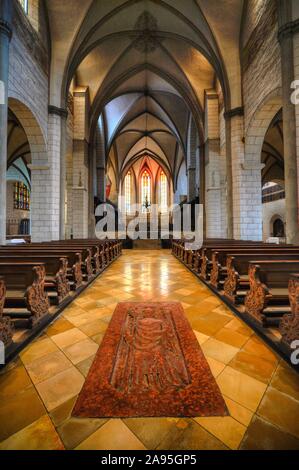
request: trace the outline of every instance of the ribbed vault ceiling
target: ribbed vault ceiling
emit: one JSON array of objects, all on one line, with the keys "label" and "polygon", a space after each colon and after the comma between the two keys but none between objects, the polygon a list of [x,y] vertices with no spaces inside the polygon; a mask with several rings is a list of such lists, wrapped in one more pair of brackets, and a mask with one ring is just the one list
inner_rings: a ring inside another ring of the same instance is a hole
[{"label": "ribbed vault ceiling", "polygon": [[146,153],[151,154],[165,164],[174,178],[187,152],[188,124],[193,120],[200,139],[203,135],[204,115],[204,91],[222,87],[224,103],[227,109],[240,105],[239,35],[243,8],[243,0],[223,0],[213,7],[207,0],[100,0],[78,2],[74,0],[47,0],[52,46],[52,60],[51,103],[63,107],[71,81],[74,87],[88,87],[90,100],[91,140],[94,134],[98,119],[101,114],[105,123],[105,142],[107,154],[113,149],[119,171],[125,168],[130,160]]}]

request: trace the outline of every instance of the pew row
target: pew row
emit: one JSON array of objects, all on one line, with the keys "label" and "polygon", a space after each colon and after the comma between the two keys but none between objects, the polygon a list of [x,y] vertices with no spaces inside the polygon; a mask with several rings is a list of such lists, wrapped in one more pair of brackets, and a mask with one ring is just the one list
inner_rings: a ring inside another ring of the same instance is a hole
[{"label": "pew row", "polygon": [[226,240],[204,241],[201,249],[193,251],[186,249],[184,241],[180,240],[174,240],[171,253],[179,260],[227,304],[238,316],[252,327],[270,345],[290,363],[292,341],[299,340],[299,247],[291,245],[272,245],[259,242],[236,241]]},{"label": "pew row", "polygon": [[93,240],[85,240],[55,241],[47,243],[34,243],[23,245],[10,245],[0,247],[0,340],[4,343],[6,350],[6,362],[14,357],[33,338],[48,324],[103,271],[122,254],[122,245],[120,241],[101,241]]}]

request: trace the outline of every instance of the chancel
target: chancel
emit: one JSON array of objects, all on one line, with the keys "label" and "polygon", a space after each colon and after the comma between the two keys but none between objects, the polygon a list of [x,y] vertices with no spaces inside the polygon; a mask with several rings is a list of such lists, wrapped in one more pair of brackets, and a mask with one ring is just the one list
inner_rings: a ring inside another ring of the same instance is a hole
[{"label": "chancel", "polygon": [[299,100],[299,1],[293,0],[0,0],[0,450],[87,450],[108,451],[101,464],[134,466],[135,458],[115,456],[111,451],[180,451],[213,450],[299,450]]}]

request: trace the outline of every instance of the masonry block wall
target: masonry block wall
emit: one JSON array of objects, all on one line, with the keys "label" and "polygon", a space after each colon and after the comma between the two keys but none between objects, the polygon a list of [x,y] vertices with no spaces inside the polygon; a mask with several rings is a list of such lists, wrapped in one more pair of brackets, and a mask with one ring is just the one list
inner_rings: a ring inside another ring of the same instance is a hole
[{"label": "masonry block wall", "polygon": [[242,30],[242,39],[241,64],[243,80],[243,89],[244,109],[245,113],[244,120],[244,126],[246,131],[253,115],[260,103],[274,90],[281,87],[281,69],[280,46],[277,38],[278,30],[278,20],[275,0],[248,0],[247,12]]},{"label": "masonry block wall", "polygon": [[73,198],[73,234],[74,238],[88,238],[89,203],[88,188],[89,188],[88,163],[88,123],[89,101],[89,92],[88,88],[74,90],[74,130],[73,153],[73,186],[72,190]]},{"label": "masonry block wall", "polygon": [[223,162],[220,147],[220,134],[219,105],[218,94],[212,90],[206,92],[205,99],[205,193],[206,215],[206,236],[212,238],[226,238],[226,224],[222,225],[222,221],[225,216],[225,206],[222,201],[225,200],[225,158]]},{"label": "masonry block wall", "polygon": [[47,137],[48,115],[48,68],[49,62],[48,51],[42,40],[40,35],[46,32],[41,28],[39,34],[35,31],[19,7],[15,12],[13,27],[13,34],[10,46],[9,63],[9,96],[19,100],[29,108],[36,118],[42,130],[45,140]]},{"label": "masonry block wall", "polygon": [[[295,80],[299,80],[299,33],[295,33],[293,40],[294,50],[294,78]],[[299,176],[299,105],[298,103],[295,107],[296,111],[296,133],[297,139],[296,137],[297,158],[297,173]],[[298,195],[299,193],[299,178],[298,180]]]},{"label": "masonry block wall", "polygon": [[264,241],[273,236],[273,222],[275,218],[280,217],[285,224],[285,199],[281,199],[279,200],[270,202],[263,204],[263,239]]},{"label": "masonry block wall", "polygon": [[66,148],[65,155],[66,163],[65,161],[66,171],[66,195],[65,199],[66,203],[65,226],[65,235],[68,240],[73,234],[73,135],[74,129],[73,102],[73,98],[72,94],[69,94],[68,105],[67,107],[68,115],[66,123]]}]

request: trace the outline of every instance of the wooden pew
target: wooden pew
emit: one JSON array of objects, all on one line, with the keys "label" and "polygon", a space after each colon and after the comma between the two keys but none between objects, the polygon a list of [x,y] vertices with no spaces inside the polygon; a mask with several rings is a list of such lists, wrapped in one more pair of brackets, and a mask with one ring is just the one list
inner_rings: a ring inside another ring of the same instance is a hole
[{"label": "wooden pew", "polygon": [[252,261],[249,265],[249,277],[250,289],[246,295],[244,304],[245,308],[245,312],[263,326],[278,326],[282,316],[290,311],[288,289],[290,275],[299,273],[299,261],[287,260],[270,260],[266,261]]},{"label": "wooden pew", "polygon": [[46,271],[46,276],[45,285],[49,298],[52,303],[59,304],[63,302],[70,292],[70,283],[67,276],[68,260],[66,257],[59,258],[57,255],[24,253],[20,254],[13,253],[13,250],[9,250],[9,254],[4,255],[0,252],[0,262],[6,262],[8,263],[18,261],[22,262],[31,261],[35,263],[44,263]]},{"label": "wooden pew", "polygon": [[281,342],[288,347],[290,347],[294,341],[299,339],[299,274],[293,274],[290,278],[288,288],[290,308],[291,308],[291,314],[285,314],[282,318],[279,325],[279,330],[282,337]]},{"label": "wooden pew", "polygon": [[213,266],[211,271],[210,282],[212,286],[218,289],[223,289],[225,297],[229,299],[234,304],[240,302],[244,296],[244,290],[249,289],[248,269],[250,261],[254,259],[260,261],[272,259],[277,260],[299,260],[299,252],[296,250],[291,250],[287,249],[283,250],[276,250],[270,249],[260,250],[258,249],[254,250],[250,249],[236,252],[225,253],[222,259],[226,259],[225,266],[224,267],[218,263],[219,256],[219,252],[215,252],[213,256]]},{"label": "wooden pew", "polygon": [[58,258],[64,257],[68,259],[68,279],[71,280],[71,288],[75,290],[81,287],[83,283],[82,262],[82,254],[83,250],[75,250],[66,248],[58,249],[42,247],[38,247],[34,245],[29,245],[26,247],[10,247],[0,248],[0,255],[4,255],[6,256],[10,254],[17,256],[47,256],[52,254]]},{"label": "wooden pew", "polygon": [[10,346],[13,340],[13,336],[14,330],[13,325],[10,319],[10,318],[4,316],[3,314],[6,297],[6,287],[5,282],[3,277],[0,277],[0,339],[6,348]]},{"label": "wooden pew", "polygon": [[45,265],[41,263],[38,264],[29,262],[10,262],[10,264],[0,262],[0,276],[4,278],[6,287],[6,297],[3,314],[10,317],[16,326],[31,328],[37,324],[48,314],[50,305],[47,293],[45,291]]}]

